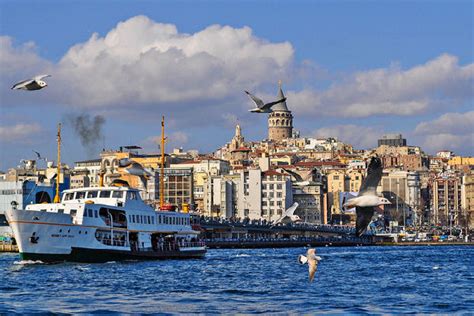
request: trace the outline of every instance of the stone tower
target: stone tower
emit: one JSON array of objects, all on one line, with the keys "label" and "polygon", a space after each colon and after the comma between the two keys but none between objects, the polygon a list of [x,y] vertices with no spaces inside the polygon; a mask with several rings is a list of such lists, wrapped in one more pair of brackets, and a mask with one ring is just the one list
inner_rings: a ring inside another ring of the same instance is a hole
[{"label": "stone tower", "polygon": [[[277,141],[288,138],[292,138],[292,131],[293,127],[292,123],[293,117],[291,111],[288,110],[285,100],[273,106],[272,109],[273,111],[269,114],[268,119],[268,136],[269,140]],[[279,81],[279,90],[277,100],[283,99],[285,97],[282,90],[281,85],[281,81]]]}]

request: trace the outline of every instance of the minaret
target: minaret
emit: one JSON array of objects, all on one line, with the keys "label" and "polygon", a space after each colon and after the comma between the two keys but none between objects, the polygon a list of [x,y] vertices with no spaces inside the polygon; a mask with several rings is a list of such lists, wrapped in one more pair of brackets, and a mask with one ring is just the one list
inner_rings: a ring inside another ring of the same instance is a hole
[{"label": "minaret", "polygon": [[[292,138],[292,131],[293,127],[292,122],[293,117],[291,113],[288,109],[285,100],[273,106],[272,109],[273,111],[269,114],[268,119],[268,136],[269,140],[277,141],[288,138]],[[279,84],[279,90],[277,100],[285,98],[281,87],[282,83],[280,79]]]},{"label": "minaret", "polygon": [[235,130],[235,134],[231,142],[230,150],[234,150],[244,145],[244,138],[241,133],[241,128],[239,124],[237,124]]}]

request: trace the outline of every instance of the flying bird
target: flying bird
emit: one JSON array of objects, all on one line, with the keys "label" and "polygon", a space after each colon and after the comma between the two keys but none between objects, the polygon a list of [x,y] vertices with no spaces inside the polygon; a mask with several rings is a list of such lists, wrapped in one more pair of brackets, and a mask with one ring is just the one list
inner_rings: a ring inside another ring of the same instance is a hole
[{"label": "flying bird", "polygon": [[271,113],[272,111],[271,107],[275,105],[276,104],[286,101],[286,97],[277,101],[272,102],[268,103],[265,104],[262,100],[248,92],[249,91],[245,91],[245,92],[252,100],[256,105],[257,107],[248,111],[255,113]]},{"label": "flying bird", "polygon": [[318,263],[322,260],[322,258],[316,255],[316,249],[308,249],[306,255],[307,256],[301,255],[299,255],[298,260],[299,264],[308,264],[309,272],[309,282],[312,282],[314,278],[315,272],[316,272]]},{"label": "flying bird", "polygon": [[273,225],[276,225],[280,223],[287,223],[296,222],[300,222],[302,221],[300,217],[299,216],[294,214],[295,211],[299,205],[296,201],[294,204],[283,213],[281,217],[274,222]]},{"label": "flying bird", "polygon": [[386,198],[378,196],[376,192],[377,187],[382,177],[383,166],[379,157],[372,157],[367,169],[367,177],[363,180],[357,197],[350,199],[345,203],[343,205],[344,208],[351,208],[356,207],[356,236],[360,237],[366,230],[374,214],[375,207],[386,204],[391,204]]},{"label": "flying bird", "polygon": [[293,182],[294,185],[301,186],[306,186],[312,183],[312,179],[314,170],[312,170],[304,179],[302,176],[295,172],[284,168],[282,168],[283,170],[295,178],[296,182]]},{"label": "flying bird", "polygon": [[34,150],[32,150],[37,156],[37,160],[42,160],[46,161],[48,160],[44,157],[42,157],[40,153]]},{"label": "flying bird", "polygon": [[39,90],[48,86],[46,82],[41,79],[43,79],[47,77],[51,77],[51,75],[38,75],[31,79],[24,80],[13,85],[11,89],[14,90]]}]

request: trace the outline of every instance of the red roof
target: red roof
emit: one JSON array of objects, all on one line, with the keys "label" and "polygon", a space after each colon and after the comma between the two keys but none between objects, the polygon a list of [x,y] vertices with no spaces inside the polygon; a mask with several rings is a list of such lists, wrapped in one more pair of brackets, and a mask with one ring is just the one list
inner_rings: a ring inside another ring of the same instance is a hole
[{"label": "red roof", "polygon": [[271,169],[262,173],[264,174],[262,175],[266,176],[281,175],[285,175],[287,174],[280,173],[273,169]]}]

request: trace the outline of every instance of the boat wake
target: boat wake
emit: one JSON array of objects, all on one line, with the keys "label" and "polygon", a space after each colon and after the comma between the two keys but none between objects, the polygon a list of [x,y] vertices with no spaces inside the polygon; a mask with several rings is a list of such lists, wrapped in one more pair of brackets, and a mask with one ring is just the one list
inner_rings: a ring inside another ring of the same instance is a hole
[{"label": "boat wake", "polygon": [[16,265],[29,265],[40,264],[44,264],[44,262],[40,260],[35,260],[37,261],[31,260],[23,260],[19,261],[14,261],[13,264]]}]

